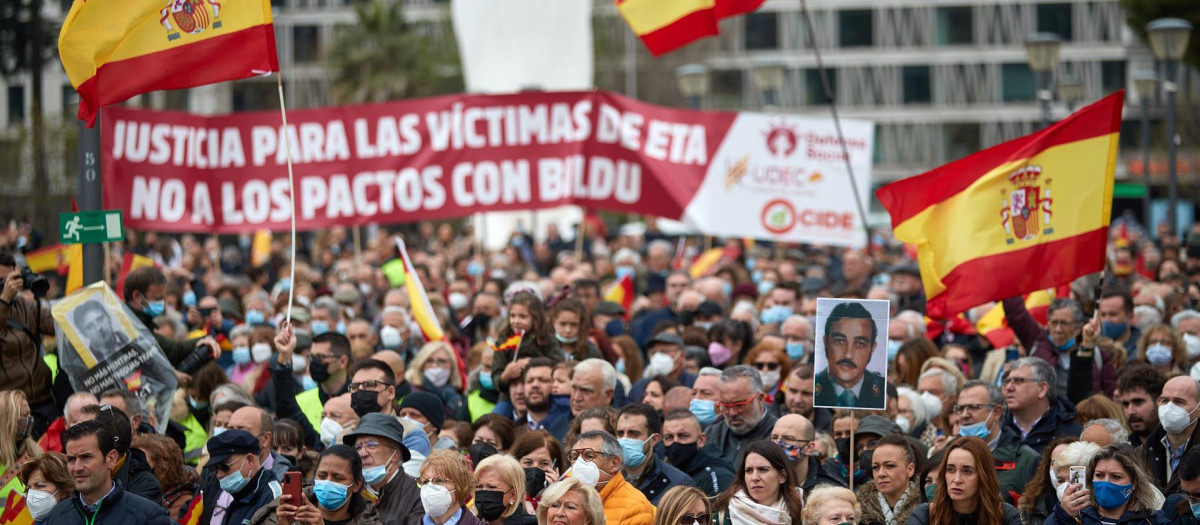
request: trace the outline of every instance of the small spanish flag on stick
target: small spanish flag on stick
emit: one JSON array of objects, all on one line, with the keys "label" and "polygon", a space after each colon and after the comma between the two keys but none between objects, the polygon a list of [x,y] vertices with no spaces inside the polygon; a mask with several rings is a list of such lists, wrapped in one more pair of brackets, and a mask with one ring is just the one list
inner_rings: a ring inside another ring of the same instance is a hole
[{"label": "small spanish flag on stick", "polygon": [[513,351],[515,352],[519,347],[523,338],[524,333],[523,331],[509,337],[509,338],[497,345],[492,345],[492,349],[497,352]]}]

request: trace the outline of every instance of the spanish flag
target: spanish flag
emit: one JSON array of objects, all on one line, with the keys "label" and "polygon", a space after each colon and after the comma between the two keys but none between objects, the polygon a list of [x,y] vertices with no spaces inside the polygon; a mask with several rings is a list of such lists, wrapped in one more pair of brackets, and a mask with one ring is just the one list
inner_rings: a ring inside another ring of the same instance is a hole
[{"label": "spanish flag", "polygon": [[5,499],[5,504],[2,511],[0,511],[0,525],[33,525],[33,520],[26,503],[24,496],[17,489],[11,489],[8,493]]},{"label": "spanish flag", "polygon": [[101,106],[117,103],[145,92],[186,88],[265,74],[278,70],[270,0],[225,1],[211,0],[77,0],[73,4],[63,24],[59,37],[59,54],[66,73],[80,96],[78,118],[92,125]]},{"label": "spanish flag", "polygon": [[27,267],[36,273],[40,273],[52,271],[61,271],[68,266],[70,259],[70,245],[55,244],[47,247],[25,253],[26,263]]},{"label": "spanish flag", "polygon": [[492,349],[497,352],[511,351],[515,351],[520,347],[524,332],[520,332],[511,336],[507,339],[498,345],[492,345]]},{"label": "spanish flag", "polygon": [[153,259],[127,251],[124,255],[122,265],[115,288],[115,291],[119,298],[125,299],[123,296],[124,282],[129,273],[139,268],[149,266],[157,266]]},{"label": "spanish flag", "polygon": [[[1003,348],[1009,346],[1015,339],[1015,334],[1008,325],[1003,305],[998,303],[976,322],[978,333],[986,338],[994,348]],[[1046,325],[1049,305],[1058,297],[1069,297],[1069,291],[1064,293],[1058,289],[1047,289],[1045,290],[1038,290],[1025,295],[1024,299],[1026,308],[1040,324]]]},{"label": "spanish flag", "polygon": [[708,275],[715,267],[725,253],[725,249],[719,247],[710,249],[699,255],[693,260],[689,268],[689,273],[692,278],[695,279]]},{"label": "spanish flag", "polygon": [[983,303],[1059,285],[1104,267],[1124,91],[1109,96],[1036,133],[992,147],[929,172],[885,186],[875,193],[890,215],[896,239],[916,245],[927,302],[927,315],[943,319]]},{"label": "spanish flag", "polygon": [[631,314],[634,298],[634,287],[631,275],[625,275],[612,284],[612,285],[605,295],[603,300],[608,301],[621,305],[625,312],[625,319],[628,320]]},{"label": "spanish flag", "polygon": [[616,0],[617,9],[635,34],[639,37],[653,55],[660,56],[701,38],[719,34],[718,22],[724,18],[756,11],[766,0]]},{"label": "spanish flag", "polygon": [[[409,299],[412,316],[419,326],[426,342],[437,341],[450,342],[442,330],[424,287],[407,252],[403,239],[396,237],[396,243],[403,266],[405,277],[405,286]],[[466,388],[467,375],[465,369],[465,364],[459,352],[453,352],[463,383],[462,387]]]}]

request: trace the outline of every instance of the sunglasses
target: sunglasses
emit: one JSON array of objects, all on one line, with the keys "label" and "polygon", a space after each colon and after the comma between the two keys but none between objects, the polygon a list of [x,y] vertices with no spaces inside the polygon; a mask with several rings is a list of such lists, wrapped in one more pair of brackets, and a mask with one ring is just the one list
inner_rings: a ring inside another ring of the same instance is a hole
[{"label": "sunglasses", "polygon": [[[233,462],[226,461],[215,465],[214,468],[219,474],[225,474],[229,472],[234,469]],[[240,463],[244,463],[245,459],[245,455],[240,459]],[[240,464],[238,468],[240,469]]]},{"label": "sunglasses", "polygon": [[711,525],[711,514],[706,513],[704,514],[699,514],[694,516],[690,515],[681,515],[677,523],[679,525]]},{"label": "sunglasses", "polygon": [[775,362],[763,362],[761,363],[754,363],[755,368],[761,370],[770,371],[774,371],[779,369],[781,365]]}]

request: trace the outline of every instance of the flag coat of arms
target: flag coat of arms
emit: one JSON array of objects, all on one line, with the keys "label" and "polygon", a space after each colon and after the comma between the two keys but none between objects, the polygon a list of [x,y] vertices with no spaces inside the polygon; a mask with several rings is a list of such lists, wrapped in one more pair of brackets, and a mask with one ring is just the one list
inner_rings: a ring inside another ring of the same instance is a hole
[{"label": "flag coat of arms", "polygon": [[101,106],[112,104],[149,91],[179,89],[244,78],[278,71],[270,0],[235,1],[215,0],[75,0],[63,23],[59,38],[60,59],[71,82],[80,95],[78,118],[92,125]]},{"label": "flag coat of arms", "polygon": [[946,318],[981,304],[1067,283],[1079,276],[1100,271],[1104,267],[1124,91],[1113,94],[1040,131],[979,152],[926,173],[890,184],[875,193],[890,215],[896,239],[917,246],[919,264],[927,299],[927,314],[934,318]]}]

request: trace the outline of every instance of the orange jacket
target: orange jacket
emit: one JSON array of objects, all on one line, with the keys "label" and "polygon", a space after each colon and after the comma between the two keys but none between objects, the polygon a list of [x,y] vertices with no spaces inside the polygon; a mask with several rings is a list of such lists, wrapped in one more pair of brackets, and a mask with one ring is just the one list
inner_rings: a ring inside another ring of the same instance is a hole
[{"label": "orange jacket", "polygon": [[627,482],[621,473],[617,472],[600,492],[607,525],[653,525],[654,518],[656,509],[638,489]]}]

